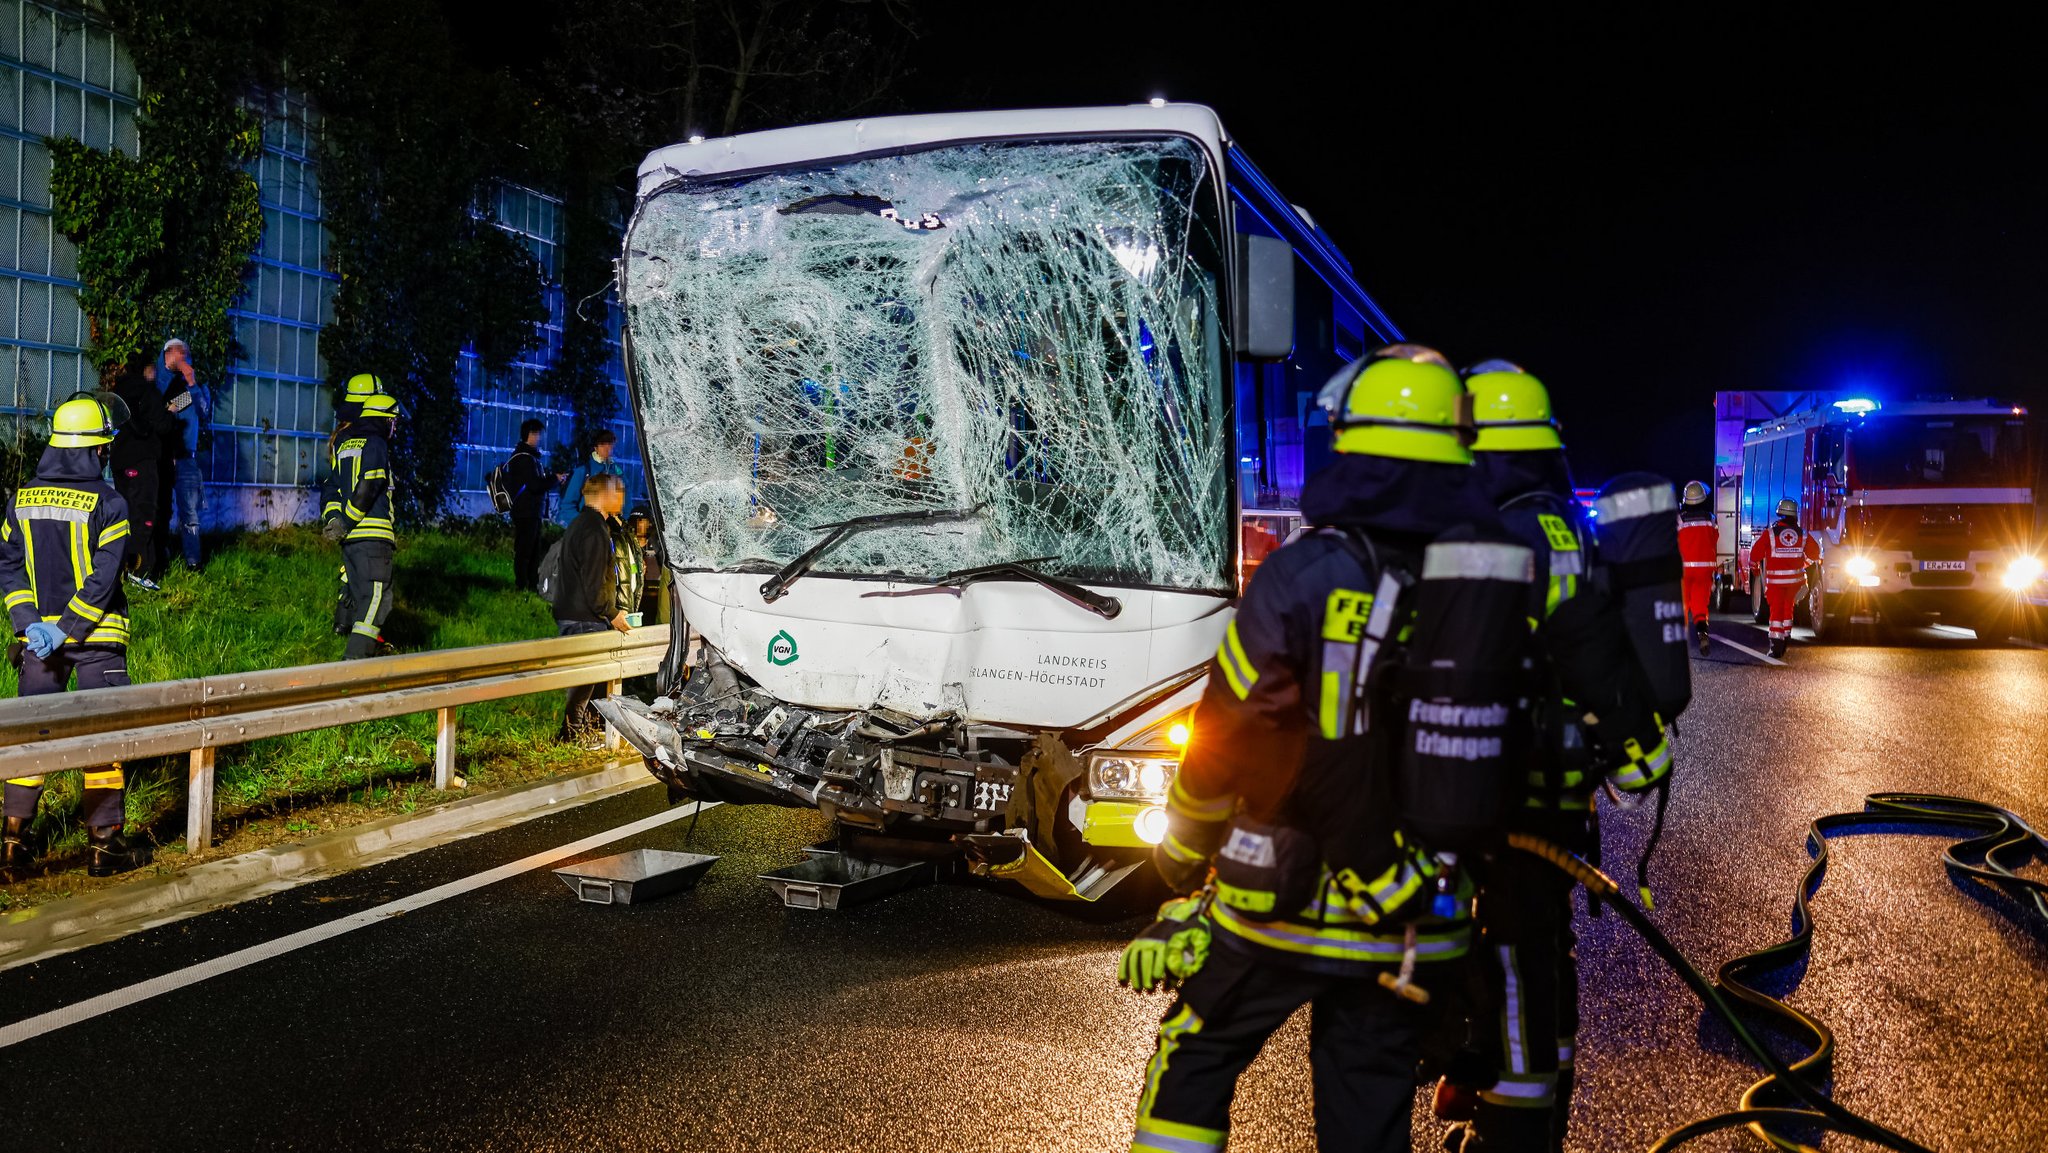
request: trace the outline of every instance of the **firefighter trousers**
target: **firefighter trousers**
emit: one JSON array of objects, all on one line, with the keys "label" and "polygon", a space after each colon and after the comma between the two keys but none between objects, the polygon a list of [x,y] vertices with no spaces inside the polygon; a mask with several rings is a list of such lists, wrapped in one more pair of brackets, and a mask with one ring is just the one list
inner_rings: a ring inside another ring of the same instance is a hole
[{"label": "firefighter trousers", "polygon": [[374,655],[381,640],[381,629],[392,609],[393,595],[391,586],[394,548],[387,540],[346,541],[342,547],[344,574],[349,601],[350,630],[344,659],[357,659]]},{"label": "firefighter trousers", "polygon": [[1688,623],[1695,624],[1709,620],[1714,575],[1711,568],[1688,568],[1684,570],[1682,581],[1683,597]]},{"label": "firefighter trousers", "polygon": [[[66,644],[45,659],[23,651],[19,680],[19,696],[27,697],[67,692],[75,676],[77,691],[129,685],[125,647]],[[120,764],[89,769],[84,772],[83,814],[86,826],[98,828],[124,823],[125,776]],[[33,819],[44,785],[43,776],[8,778],[4,791],[4,815],[10,818]]]},{"label": "firefighter trousers", "polygon": [[1533,857],[1514,851],[1494,871],[1481,897],[1482,963],[1487,975],[1493,1020],[1491,1027],[1476,1021],[1473,1032],[1495,1069],[1496,1083],[1482,1091],[1472,1131],[1480,1139],[1474,1147],[1493,1153],[1543,1153],[1562,1149],[1573,1083],[1579,1009],[1571,878]]},{"label": "firefighter trousers", "polygon": [[1310,1040],[1315,1125],[1319,1150],[1352,1153],[1407,1153],[1411,1148],[1411,1118],[1422,1037],[1432,1021],[1432,1011],[1396,997],[1369,978],[1325,976],[1262,961],[1231,945],[1220,932],[1205,965],[1184,983],[1161,1023],[1155,1051],[1149,1063],[1132,1146],[1133,1153],[1211,1153],[1224,1148],[1236,1082],[1272,1035],[1303,1005],[1311,1005]]}]

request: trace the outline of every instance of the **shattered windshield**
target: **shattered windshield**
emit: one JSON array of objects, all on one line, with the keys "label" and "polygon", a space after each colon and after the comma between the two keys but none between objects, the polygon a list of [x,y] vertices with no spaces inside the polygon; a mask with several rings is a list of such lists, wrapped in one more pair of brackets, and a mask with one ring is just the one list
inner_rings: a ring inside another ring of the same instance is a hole
[{"label": "shattered windshield", "polygon": [[960,145],[669,188],[648,198],[631,225],[624,288],[642,425],[671,561],[684,569],[779,568],[819,541],[818,526],[912,509],[976,509],[972,518],[876,527],[840,544],[813,572],[937,578],[967,568],[1030,557],[1066,579],[1225,591],[1229,508],[1218,198],[1203,149],[1176,139]]}]

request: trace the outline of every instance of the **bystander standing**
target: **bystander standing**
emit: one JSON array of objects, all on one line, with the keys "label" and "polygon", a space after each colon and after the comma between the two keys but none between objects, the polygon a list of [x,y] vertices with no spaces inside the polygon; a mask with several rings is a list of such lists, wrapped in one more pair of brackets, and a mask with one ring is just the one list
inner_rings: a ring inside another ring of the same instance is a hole
[{"label": "bystander standing", "polygon": [[209,447],[212,401],[209,388],[200,382],[184,341],[174,337],[165,343],[157,365],[157,383],[163,393],[166,408],[178,423],[179,435],[167,444],[171,475],[175,520],[185,569],[197,573],[203,564],[200,533],[205,481],[203,455]]},{"label": "bystander standing", "polygon": [[556,516],[557,522],[567,526],[582,509],[582,488],[585,481],[595,476],[609,475],[623,479],[624,467],[612,459],[616,441],[615,435],[609,430],[600,430],[595,436],[589,457],[572,469],[564,483],[562,499],[559,503]]},{"label": "bystander standing", "polygon": [[521,438],[505,468],[505,488],[511,499],[509,514],[514,528],[515,562],[515,586],[522,591],[537,592],[546,496],[566,477],[563,473],[550,474],[545,468],[539,446],[545,424],[537,419],[528,419],[520,427]]},{"label": "bystander standing", "polygon": [[[585,481],[579,493],[581,508],[559,544],[559,587],[552,607],[559,635],[568,636],[600,632],[608,628],[624,633],[630,630],[625,607],[620,604],[615,539],[608,523],[624,508],[624,481],[616,475],[597,475]],[[601,744],[601,729],[589,705],[597,686],[580,684],[567,689],[566,709],[558,739],[572,740],[588,748]]]},{"label": "bystander standing", "polygon": [[129,410],[128,420],[120,426],[111,448],[110,467],[115,488],[125,503],[131,531],[127,539],[124,566],[128,583],[147,591],[160,591],[153,538],[160,517],[159,464],[165,445],[181,436],[180,424],[167,407],[156,382],[154,363],[138,358],[117,379],[114,390]]}]

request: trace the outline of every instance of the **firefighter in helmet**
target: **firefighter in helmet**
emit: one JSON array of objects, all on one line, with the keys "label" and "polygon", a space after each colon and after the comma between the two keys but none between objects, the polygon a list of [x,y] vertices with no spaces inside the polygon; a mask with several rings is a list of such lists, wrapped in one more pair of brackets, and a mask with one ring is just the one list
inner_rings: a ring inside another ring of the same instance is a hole
[{"label": "firefighter in helmet", "polygon": [[[1648,702],[1619,610],[1595,576],[1591,532],[1576,498],[1562,439],[1545,384],[1512,362],[1491,359],[1465,371],[1476,423],[1475,470],[1509,534],[1527,544],[1536,558],[1530,606],[1536,730],[1507,824],[1585,855],[1593,848],[1593,797],[1604,778],[1630,793],[1650,788],[1668,773],[1672,758],[1662,724]],[[1472,1122],[1453,1139],[1466,1153],[1537,1153],[1562,1149],[1573,1081],[1578,998],[1570,878],[1528,855],[1509,849],[1480,873],[1481,965],[1488,989],[1470,1029],[1484,1074],[1468,1085],[1447,1084],[1438,1097],[1439,1112]]]},{"label": "firefighter in helmet", "polygon": [[1771,656],[1781,658],[1786,655],[1798,600],[1804,591],[1809,568],[1820,563],[1818,543],[1799,524],[1797,503],[1787,497],[1777,502],[1775,523],[1756,539],[1751,550],[1751,568],[1761,574],[1768,615],[1769,644]]},{"label": "firefighter in helmet", "polygon": [[392,577],[395,534],[391,511],[389,446],[399,409],[396,399],[380,393],[363,398],[354,417],[346,419],[333,436],[329,466],[329,494],[323,508],[323,536],[342,545],[342,568],[348,637],[344,660],[373,656],[383,643],[381,629],[393,605]]},{"label": "firefighter in helmet", "polygon": [[[1438,537],[1457,526],[1498,527],[1471,468],[1469,405],[1457,376],[1438,352],[1396,344],[1347,365],[1323,391],[1338,454],[1304,489],[1301,508],[1312,530],[1265,558],[1246,590],[1212,665],[1181,768],[1169,788],[1167,833],[1154,859],[1176,897],[1124,954],[1119,976],[1140,990],[1178,978],[1179,995],[1163,1017],[1139,1109],[1133,1150],[1213,1151],[1224,1148],[1234,1084],[1265,1042],[1301,1005],[1312,1005],[1311,1050],[1318,1143],[1325,1149],[1408,1150],[1416,1063],[1436,1012],[1413,981],[1415,970],[1441,973],[1470,948],[1469,885],[1460,866],[1421,843],[1391,804],[1390,743],[1370,729],[1365,702],[1378,683],[1376,659],[1407,637],[1396,578],[1436,563]],[[1482,542],[1459,556],[1474,572],[1505,560],[1513,578],[1528,580],[1527,549]],[[1525,588],[1515,585],[1505,629],[1518,629]],[[1391,732],[1395,709],[1371,712]]]},{"label": "firefighter in helmet", "polygon": [[[51,436],[32,481],[18,490],[0,525],[0,589],[16,641],[20,694],[24,697],[66,692],[75,681],[78,691],[129,684],[125,655],[130,633],[121,573],[130,533],[126,503],[101,477],[115,428],[128,418],[124,403],[111,394],[78,394],[62,403],[53,415]],[[85,770],[82,808],[88,833],[88,874],[103,877],[138,867],[151,859],[148,848],[129,845],[121,834],[125,820],[125,776],[120,763]],[[31,862],[29,831],[44,787],[42,776],[8,778],[4,790],[4,836],[0,836],[0,870],[15,876]]]},{"label": "firefighter in helmet", "polygon": [[1699,652],[1703,656],[1708,653],[1710,644],[1708,622],[1718,547],[1718,530],[1707,487],[1698,480],[1685,484],[1679,515],[1678,540],[1683,566],[1683,592],[1686,615],[1693,631]]}]

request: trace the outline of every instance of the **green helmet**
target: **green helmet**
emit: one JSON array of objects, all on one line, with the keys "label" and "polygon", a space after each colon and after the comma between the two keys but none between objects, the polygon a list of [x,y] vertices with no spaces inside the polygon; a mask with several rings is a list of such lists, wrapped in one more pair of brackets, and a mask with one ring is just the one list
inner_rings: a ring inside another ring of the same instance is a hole
[{"label": "green helmet", "polygon": [[1683,503],[1687,505],[1697,505],[1704,504],[1709,496],[1706,486],[1700,481],[1688,481],[1683,490]]},{"label": "green helmet", "polygon": [[395,398],[387,394],[377,393],[366,397],[361,401],[360,416],[367,418],[395,418],[399,413],[399,404]]},{"label": "green helmet", "polygon": [[1797,518],[1797,502],[1790,498],[1780,499],[1776,507],[1776,516],[1783,519]]},{"label": "green helmet", "polygon": [[1477,452],[1562,450],[1563,446],[1546,387],[1537,378],[1512,362],[1493,358],[1465,370],[1465,386],[1472,395],[1478,434],[1472,449]]},{"label": "green helmet", "polygon": [[1441,353],[1424,346],[1404,343],[1388,346],[1348,364],[1328,381],[1317,400],[1328,416],[1336,451],[1436,463],[1471,464],[1472,404],[1457,376]]},{"label": "green helmet", "polygon": [[73,395],[58,406],[52,417],[52,434],[48,442],[51,447],[62,448],[93,447],[110,443],[114,437],[116,428],[127,419],[126,405],[111,394],[93,394],[81,392]]}]

